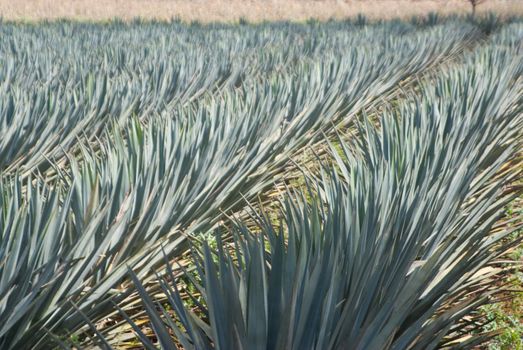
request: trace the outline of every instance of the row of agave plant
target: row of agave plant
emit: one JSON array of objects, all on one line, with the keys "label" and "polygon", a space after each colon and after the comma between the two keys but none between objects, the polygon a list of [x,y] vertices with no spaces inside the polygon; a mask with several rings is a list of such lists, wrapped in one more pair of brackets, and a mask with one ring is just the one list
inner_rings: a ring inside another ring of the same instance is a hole
[{"label": "row of agave plant", "polygon": [[[280,225],[273,225],[269,213],[254,215],[258,229],[239,224],[230,232],[236,247],[234,254],[218,237],[219,250],[193,254],[199,277],[187,272],[205,302],[193,295],[199,312],[185,310],[172,270],[156,284],[165,291],[177,315],[174,319],[143,288],[162,264],[185,254],[191,239],[221,223],[225,213],[232,213],[283,178],[288,161],[334,125],[349,126],[358,112],[391,95],[398,84],[411,75],[423,72],[471,44],[479,34],[464,24],[450,24],[419,31],[395,24],[355,28],[334,24],[322,26],[278,25],[251,27],[186,28],[161,25],[85,25],[60,23],[39,27],[2,24],[1,30],[8,34],[0,49],[9,59],[0,68],[1,165],[0,200],[0,348],[11,349],[68,346],[63,336],[84,330],[96,322],[120,315],[129,321],[146,347],[153,346],[129,315],[128,298],[138,289],[162,347],[173,348],[172,333],[186,348],[334,348],[429,347],[439,343],[444,335],[460,333],[455,321],[485,300],[466,299],[485,282],[476,272],[507,247],[495,245],[505,234],[489,235],[501,209],[515,191],[504,188],[517,173],[501,170],[516,156],[521,125],[521,57],[517,61],[519,27],[513,24],[494,40],[504,47],[482,49],[465,67],[422,89],[425,95],[418,103],[407,102],[398,112],[384,115],[378,132],[370,124],[360,125],[361,137],[349,143],[340,137],[333,149],[336,165],[323,166],[321,174],[311,175],[308,193],[289,192],[283,202]],[[102,345],[111,346],[94,326]],[[70,58],[59,60],[55,50]]]},{"label": "row of agave plant", "polygon": [[[195,271],[166,261],[167,271],[157,277],[155,293],[160,289],[165,297],[158,301],[136,275],[131,272],[155,337],[162,348],[173,349],[180,345],[185,349],[431,349],[443,347],[469,348],[488,340],[494,334],[472,333],[479,326],[465,317],[500,293],[495,276],[502,270],[495,260],[523,241],[523,236],[514,239],[513,233],[523,227],[522,218],[505,218],[506,205],[523,192],[521,186],[512,185],[523,175],[523,59],[521,55],[523,26],[511,26],[494,38],[494,42],[469,58],[464,66],[450,71],[422,87],[422,96],[407,100],[398,107],[382,114],[379,127],[368,121],[358,124],[359,136],[343,135],[329,144],[333,164],[322,164],[320,172],[306,174],[304,190],[290,189],[281,196],[276,221],[274,209],[251,209],[254,226],[235,220],[223,230],[217,230],[212,244],[194,245],[190,258]],[[120,311],[146,349],[156,349],[157,345],[124,311]],[[96,329],[102,345],[110,346]]]}]

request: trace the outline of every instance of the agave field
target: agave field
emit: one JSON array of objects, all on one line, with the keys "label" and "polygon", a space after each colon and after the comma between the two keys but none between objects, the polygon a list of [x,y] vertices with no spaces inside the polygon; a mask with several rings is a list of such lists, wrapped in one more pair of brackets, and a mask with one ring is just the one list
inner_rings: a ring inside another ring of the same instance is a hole
[{"label": "agave field", "polygon": [[[271,349],[415,349],[470,348],[493,341],[504,330],[484,328],[490,322],[482,307],[518,296],[513,280],[519,266],[512,253],[523,241],[521,200],[523,164],[523,20],[501,21],[491,17],[482,21],[453,18],[369,23],[364,21],[246,24],[238,25],[167,22],[117,22],[98,24],[61,21],[35,24],[0,22],[0,349]],[[514,349],[523,349],[523,340],[515,338]]]}]

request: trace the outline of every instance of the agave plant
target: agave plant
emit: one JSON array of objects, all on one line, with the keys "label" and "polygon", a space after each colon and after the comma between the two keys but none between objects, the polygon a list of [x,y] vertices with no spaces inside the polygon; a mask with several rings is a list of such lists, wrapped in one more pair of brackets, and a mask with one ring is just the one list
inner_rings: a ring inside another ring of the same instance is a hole
[{"label": "agave plant", "polygon": [[[219,233],[216,237],[217,248],[193,249],[192,258],[197,274],[185,270],[185,279],[197,290],[183,289],[191,304],[189,309],[178,287],[178,276],[167,262],[167,276],[157,278],[167,302],[156,302],[135,274],[131,274],[158,343],[163,348],[175,348],[172,334],[185,349],[428,349],[454,345],[464,329],[459,320],[486,301],[496,291],[490,280],[494,273],[488,264],[518,242],[504,240],[521,226],[508,226],[503,220],[505,206],[521,192],[520,188],[507,186],[522,175],[521,156],[523,117],[523,82],[519,74],[522,62],[502,49],[486,49],[471,58],[465,68],[452,70],[431,85],[424,86],[422,99],[410,101],[383,116],[378,129],[369,122],[360,126],[360,138],[348,142],[338,138],[331,151],[335,166],[324,165],[320,174],[308,183],[309,192],[290,191],[282,201],[279,224],[275,224],[271,211],[252,216],[258,225],[253,229],[239,222],[231,232],[232,243],[224,243]],[[125,311],[120,310],[146,348],[155,349],[155,345]],[[489,336],[480,335],[459,343],[460,347],[472,346]]]}]

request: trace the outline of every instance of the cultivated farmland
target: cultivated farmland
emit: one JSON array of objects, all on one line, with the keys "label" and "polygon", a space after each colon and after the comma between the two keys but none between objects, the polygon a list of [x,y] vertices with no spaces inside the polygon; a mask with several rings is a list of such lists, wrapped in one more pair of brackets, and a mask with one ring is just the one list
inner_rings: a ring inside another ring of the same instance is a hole
[{"label": "cultivated farmland", "polygon": [[[521,240],[521,176],[523,169],[523,22],[516,18],[442,18],[432,15],[407,21],[370,22],[362,15],[354,20],[304,23],[214,24],[133,21],[98,24],[61,21],[38,23],[0,23],[0,349],[96,348],[233,349],[431,349],[504,343],[522,348],[518,289],[523,285],[517,263]],[[506,329],[488,329],[493,320],[485,310],[500,300],[511,300],[509,340],[498,338]]]}]

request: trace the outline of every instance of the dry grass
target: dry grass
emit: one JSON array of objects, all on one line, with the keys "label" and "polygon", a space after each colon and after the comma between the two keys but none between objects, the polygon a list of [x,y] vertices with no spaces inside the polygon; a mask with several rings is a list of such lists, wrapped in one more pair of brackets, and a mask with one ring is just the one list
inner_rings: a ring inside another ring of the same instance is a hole
[{"label": "dry grass", "polygon": [[[202,22],[223,21],[229,22],[244,18],[249,21],[256,22],[264,20],[290,20],[301,21],[311,18],[324,19],[353,17],[360,13],[370,18],[403,18],[435,12],[443,14],[470,12],[470,6],[466,0],[327,0],[320,1],[306,0],[147,0],[0,0],[0,16],[8,20],[30,20],[66,18],[81,20],[105,20],[117,17],[126,20],[139,17],[149,19],[170,19],[176,16],[185,21],[197,20]],[[523,15],[523,0],[488,0],[478,8],[478,12],[494,11],[502,15],[513,14]]]}]

